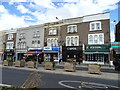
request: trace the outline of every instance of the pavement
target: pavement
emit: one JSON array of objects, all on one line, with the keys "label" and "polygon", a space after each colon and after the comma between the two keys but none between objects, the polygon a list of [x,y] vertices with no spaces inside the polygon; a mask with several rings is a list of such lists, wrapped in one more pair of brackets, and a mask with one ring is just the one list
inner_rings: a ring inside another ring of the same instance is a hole
[{"label": "pavement", "polygon": [[[87,71],[88,68],[88,65],[83,64],[77,65],[76,64],[76,68],[79,68],[74,72],[70,72],[64,71],[63,66],[63,64],[56,64],[56,68],[55,70],[44,70],[43,64],[39,65],[38,69],[34,68],[27,68],[26,66],[24,67],[15,67],[14,65],[12,66],[4,66],[1,64],[0,63],[0,67],[7,68],[16,69],[21,70],[25,70],[34,71],[43,72],[57,74],[71,75],[78,76],[86,77],[93,78],[99,78],[103,79],[118,80],[120,77],[120,72],[114,70],[114,66],[109,67],[111,66],[107,65],[105,65],[101,66],[101,74],[92,74],[88,73],[88,69]],[[58,67],[63,67],[61,68],[57,68]]]}]

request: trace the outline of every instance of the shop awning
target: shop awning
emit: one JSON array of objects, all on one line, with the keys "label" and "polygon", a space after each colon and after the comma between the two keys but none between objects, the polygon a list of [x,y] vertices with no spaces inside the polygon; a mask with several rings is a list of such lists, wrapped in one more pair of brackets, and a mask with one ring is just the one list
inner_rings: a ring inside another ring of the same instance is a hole
[{"label": "shop awning", "polygon": [[31,55],[35,54],[35,51],[29,51],[23,55],[26,55],[24,56]]},{"label": "shop awning", "polygon": [[27,56],[34,55],[34,54],[38,55],[42,54],[42,51],[36,51],[38,52],[34,51],[29,51],[23,55]]},{"label": "shop awning", "polygon": [[85,52],[85,54],[109,54],[109,52]]}]

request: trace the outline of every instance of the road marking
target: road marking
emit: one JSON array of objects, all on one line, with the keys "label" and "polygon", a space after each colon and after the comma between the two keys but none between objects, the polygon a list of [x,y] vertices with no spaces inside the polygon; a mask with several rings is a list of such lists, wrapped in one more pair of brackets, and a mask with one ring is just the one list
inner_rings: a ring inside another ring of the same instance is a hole
[{"label": "road marking", "polygon": [[[102,88],[106,88],[106,89],[110,87],[111,88],[120,88],[116,86],[107,85],[105,84],[95,83],[89,82],[75,81],[65,80],[67,81],[59,81],[58,83],[62,86],[69,88],[75,89],[79,88],[83,88],[80,86],[76,87],[70,86],[62,83],[68,82],[67,83],[71,82],[75,83],[79,83],[81,85],[81,83],[84,87],[88,87],[86,86],[89,85],[89,88]],[[85,86],[85,84],[86,84],[86,85]],[[90,87],[90,86],[91,86],[92,87]]]},{"label": "road marking", "polygon": [[72,88],[76,89],[76,87],[73,87],[68,85],[62,84],[65,82],[72,82],[77,83],[81,83],[81,81],[59,81],[58,83],[63,86],[69,88],[70,88],[74,89]]},{"label": "road marking", "polygon": [[0,85],[1,86],[11,87],[13,85],[1,84]]}]

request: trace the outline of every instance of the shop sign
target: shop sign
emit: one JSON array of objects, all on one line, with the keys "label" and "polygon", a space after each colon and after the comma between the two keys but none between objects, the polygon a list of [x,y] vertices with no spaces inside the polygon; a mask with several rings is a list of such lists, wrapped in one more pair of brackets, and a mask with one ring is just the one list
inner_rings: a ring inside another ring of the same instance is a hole
[{"label": "shop sign", "polygon": [[120,42],[112,42],[111,45],[112,48],[120,48]]},{"label": "shop sign", "polygon": [[99,49],[103,47],[97,46],[87,46],[86,49]]},{"label": "shop sign", "polygon": [[60,47],[52,47],[52,50],[55,51],[60,51]]},{"label": "shop sign", "polygon": [[52,50],[52,47],[44,47],[44,50]]},{"label": "shop sign", "polygon": [[72,48],[67,48],[67,50],[77,50],[77,48],[75,47],[70,47]]},{"label": "shop sign", "polygon": [[6,49],[5,52],[14,52],[14,50],[12,49]]},{"label": "shop sign", "polygon": [[62,51],[82,51],[82,46],[63,46],[62,49]]},{"label": "shop sign", "polygon": [[4,53],[4,49],[0,49],[0,52],[3,53]]},{"label": "shop sign", "polygon": [[84,51],[96,51],[94,52],[99,51],[97,52],[104,51],[102,52],[106,51],[109,51],[110,46],[108,45],[86,45],[86,50]]}]

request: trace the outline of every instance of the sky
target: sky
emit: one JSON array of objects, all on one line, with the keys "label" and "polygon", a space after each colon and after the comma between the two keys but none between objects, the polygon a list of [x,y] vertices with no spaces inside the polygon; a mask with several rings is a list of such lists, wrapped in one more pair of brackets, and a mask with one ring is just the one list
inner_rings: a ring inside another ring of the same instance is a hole
[{"label": "sky", "polygon": [[110,12],[110,24],[111,38],[111,42],[115,41],[114,40],[114,25],[115,25],[113,21],[116,20],[116,24],[118,21],[118,4],[119,0],[0,0],[0,30],[7,30],[12,28],[16,28],[25,27],[31,25],[35,25],[44,23],[49,22],[57,21],[55,17],[58,17],[60,20],[70,18],[77,17],[81,17],[81,16],[93,14],[105,12]]}]

